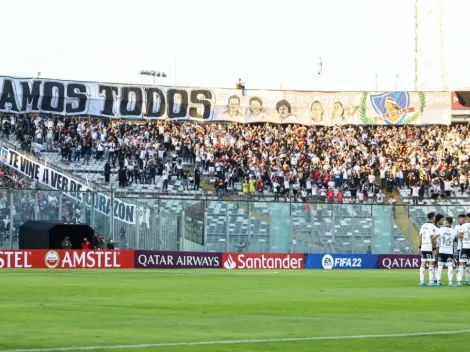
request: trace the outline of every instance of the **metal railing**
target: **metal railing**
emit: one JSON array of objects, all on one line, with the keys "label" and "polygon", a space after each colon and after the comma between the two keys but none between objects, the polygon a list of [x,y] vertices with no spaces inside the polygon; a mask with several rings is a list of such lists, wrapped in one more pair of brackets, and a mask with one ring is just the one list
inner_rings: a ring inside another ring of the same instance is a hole
[{"label": "metal railing", "polygon": [[[115,196],[114,192],[88,192],[78,197],[82,202],[60,191],[36,190],[0,189],[0,247],[17,249],[19,230],[24,221],[33,220],[75,222],[85,223],[94,228],[97,234],[107,239],[113,239],[118,248],[194,251],[223,251],[337,253],[415,253],[416,227],[424,222],[428,212],[432,211],[455,217],[466,210],[464,205],[405,205],[296,203],[230,201],[209,199],[153,198],[139,200],[138,212],[132,221],[127,223],[105,214],[95,202],[95,195],[104,193],[112,200]],[[125,198],[121,198],[125,202],[129,201]]]}]

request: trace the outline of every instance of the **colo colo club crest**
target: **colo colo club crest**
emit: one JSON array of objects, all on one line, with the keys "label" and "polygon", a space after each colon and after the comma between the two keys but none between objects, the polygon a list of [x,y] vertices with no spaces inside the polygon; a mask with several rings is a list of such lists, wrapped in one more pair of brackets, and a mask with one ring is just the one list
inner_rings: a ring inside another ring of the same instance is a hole
[{"label": "colo colo club crest", "polygon": [[[370,124],[379,124],[398,125],[415,123],[421,115],[425,106],[425,95],[421,92],[417,93],[419,97],[419,101],[411,101],[409,92],[388,92],[376,94],[369,94],[364,91],[361,103],[361,118],[363,123]],[[371,117],[367,116],[366,110],[367,101],[369,100],[375,114]]]}]

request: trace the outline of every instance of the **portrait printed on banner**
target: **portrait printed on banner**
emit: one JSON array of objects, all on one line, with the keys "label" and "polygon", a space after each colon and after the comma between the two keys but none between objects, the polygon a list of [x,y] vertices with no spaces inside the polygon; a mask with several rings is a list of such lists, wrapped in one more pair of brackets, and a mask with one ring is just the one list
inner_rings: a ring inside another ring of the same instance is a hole
[{"label": "portrait printed on banner", "polygon": [[228,99],[227,105],[220,118],[219,119],[238,123],[242,123],[245,122],[244,114],[243,113],[240,108],[241,104],[240,97],[236,95],[231,95]]},{"label": "portrait printed on banner", "polygon": [[311,124],[323,122],[323,118],[324,110],[321,102],[317,100],[316,100],[311,104],[310,109],[310,122]]},{"label": "portrait printed on banner", "polygon": [[279,116],[279,122],[282,123],[298,123],[297,115],[296,117],[292,112],[292,107],[290,103],[286,100],[284,99],[279,101],[278,101],[276,105],[276,110]]},{"label": "portrait printed on banner", "polygon": [[345,109],[340,101],[336,101],[333,106],[331,117],[331,125],[339,125],[356,124],[357,120],[355,115],[360,106],[352,105],[346,109]]},{"label": "portrait printed on banner", "polygon": [[257,97],[251,97],[249,103],[249,108],[247,109],[246,122],[262,122],[266,121],[267,122],[269,118],[269,115],[264,111],[262,98]]}]

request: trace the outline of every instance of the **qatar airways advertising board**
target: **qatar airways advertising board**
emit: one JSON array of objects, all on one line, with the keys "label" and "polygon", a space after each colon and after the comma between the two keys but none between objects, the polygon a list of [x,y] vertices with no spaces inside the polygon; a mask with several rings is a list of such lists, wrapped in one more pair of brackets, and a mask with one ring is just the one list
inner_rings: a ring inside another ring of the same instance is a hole
[{"label": "qatar airways advertising board", "polygon": [[222,253],[206,252],[184,252],[162,251],[143,251],[137,250],[135,253],[135,268],[150,269],[213,269],[222,267]]}]

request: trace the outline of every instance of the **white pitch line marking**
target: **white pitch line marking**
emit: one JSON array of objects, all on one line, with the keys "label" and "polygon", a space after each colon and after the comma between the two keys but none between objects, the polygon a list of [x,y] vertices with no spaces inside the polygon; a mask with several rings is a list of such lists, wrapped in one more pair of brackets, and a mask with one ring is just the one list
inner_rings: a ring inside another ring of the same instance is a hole
[{"label": "white pitch line marking", "polygon": [[251,344],[260,343],[298,342],[307,341],[332,340],[362,339],[385,338],[407,337],[445,335],[470,333],[470,330],[457,330],[453,331],[421,332],[412,333],[392,334],[361,335],[339,336],[324,336],[310,337],[288,338],[260,339],[213,341],[184,342],[164,343],[141,344],[127,345],[95,346],[86,346],[51,348],[26,349],[0,350],[0,352],[55,352],[78,351],[86,351],[116,349],[128,349],[168,347],[187,346],[221,345]]}]

